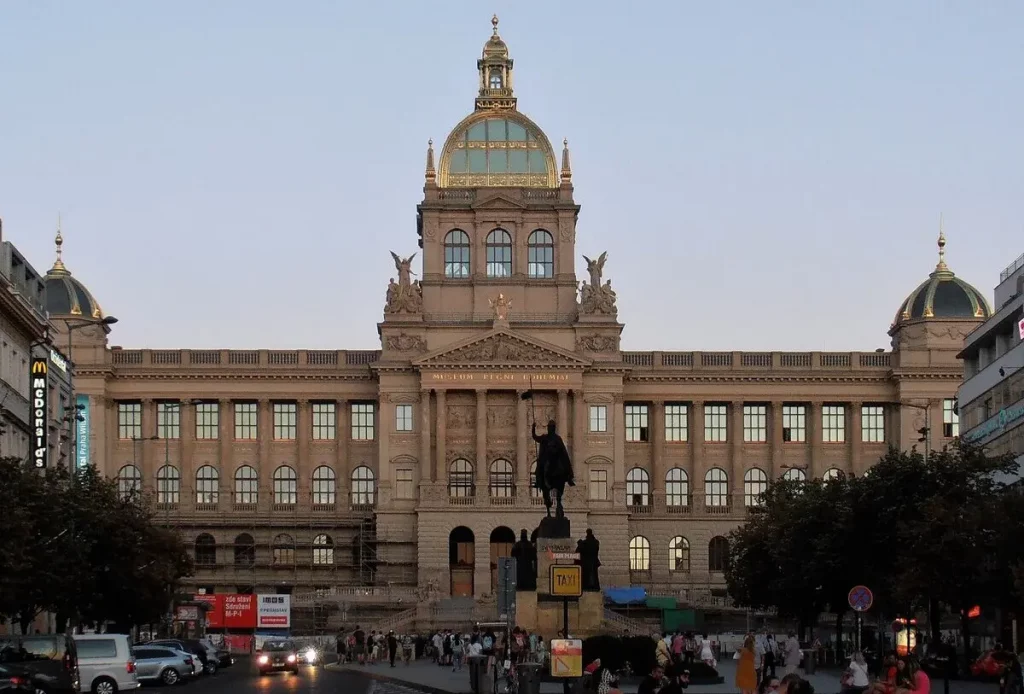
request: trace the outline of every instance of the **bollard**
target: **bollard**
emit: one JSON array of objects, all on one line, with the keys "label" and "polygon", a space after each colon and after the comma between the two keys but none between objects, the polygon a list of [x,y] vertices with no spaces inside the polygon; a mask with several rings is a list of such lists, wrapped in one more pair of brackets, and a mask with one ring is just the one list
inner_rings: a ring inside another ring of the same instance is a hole
[{"label": "bollard", "polygon": [[539,663],[522,663],[517,666],[518,683],[518,690],[517,694],[540,694],[541,674],[541,667]]}]

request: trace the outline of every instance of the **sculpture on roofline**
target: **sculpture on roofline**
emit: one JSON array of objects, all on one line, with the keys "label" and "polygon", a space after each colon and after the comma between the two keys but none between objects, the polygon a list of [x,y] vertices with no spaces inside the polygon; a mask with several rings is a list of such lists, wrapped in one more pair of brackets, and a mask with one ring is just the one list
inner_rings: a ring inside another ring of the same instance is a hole
[{"label": "sculpture on roofline", "polygon": [[580,288],[580,314],[599,314],[613,316],[617,315],[616,294],[612,288],[610,280],[605,280],[602,285],[603,271],[607,257],[607,252],[604,252],[595,260],[582,256],[587,263],[587,268],[590,278],[590,282],[582,281]]},{"label": "sculpture on roofline", "polygon": [[392,255],[398,275],[398,283],[392,278],[389,284],[386,297],[385,314],[410,313],[419,313],[422,309],[422,287],[418,280],[414,281],[410,278],[414,274],[411,268],[411,264],[416,254],[406,258],[402,258],[392,251]]}]

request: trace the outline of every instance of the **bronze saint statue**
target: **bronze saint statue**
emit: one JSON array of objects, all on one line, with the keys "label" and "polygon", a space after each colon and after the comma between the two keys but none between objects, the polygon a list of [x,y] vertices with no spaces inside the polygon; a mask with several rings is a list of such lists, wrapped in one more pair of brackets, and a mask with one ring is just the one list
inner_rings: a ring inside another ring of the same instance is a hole
[{"label": "bronze saint statue", "polygon": [[579,541],[577,548],[580,558],[582,590],[591,592],[600,591],[600,586],[598,570],[601,565],[599,554],[600,544],[594,535],[592,529],[587,529],[585,539]]},{"label": "bronze saint statue", "polygon": [[511,556],[516,559],[516,591],[535,591],[537,587],[537,555],[535,546],[528,537],[526,529],[521,529],[520,540],[512,547]]}]

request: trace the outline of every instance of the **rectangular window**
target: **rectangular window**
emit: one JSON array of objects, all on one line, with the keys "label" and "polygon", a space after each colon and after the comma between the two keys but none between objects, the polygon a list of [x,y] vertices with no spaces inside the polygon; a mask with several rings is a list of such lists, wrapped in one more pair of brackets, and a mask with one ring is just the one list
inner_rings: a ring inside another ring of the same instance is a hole
[{"label": "rectangular window", "polygon": [[806,442],[806,407],[803,405],[783,405],[782,412],[783,442]]},{"label": "rectangular window", "polygon": [[668,442],[686,442],[688,439],[688,406],[684,404],[667,404],[665,407],[665,440]]},{"label": "rectangular window", "polygon": [[336,404],[332,402],[316,402],[312,404],[312,438],[315,440],[334,440],[336,436]]},{"label": "rectangular window", "polygon": [[705,406],[704,418],[705,442],[723,442],[727,441],[728,429],[727,423],[728,417],[728,409],[726,404],[710,404]]},{"label": "rectangular window", "polygon": [[648,405],[628,404],[625,407],[625,440],[628,442],[645,442],[649,441],[648,411]]},{"label": "rectangular window", "polygon": [[140,439],[142,436],[142,406],[141,402],[117,402],[118,414],[118,438],[124,440]]},{"label": "rectangular window", "polygon": [[959,416],[956,407],[956,401],[952,399],[945,399],[943,402],[943,436],[947,438],[951,438],[959,436]]},{"label": "rectangular window", "polygon": [[219,438],[219,403],[202,402],[196,405],[196,436],[197,440],[210,440]]},{"label": "rectangular window", "polygon": [[180,425],[181,403],[176,401],[157,402],[157,437],[160,439],[176,439],[180,438]]},{"label": "rectangular window", "polygon": [[405,468],[396,469],[396,478],[395,491],[397,499],[411,499],[415,498],[415,491],[413,477],[413,470]]},{"label": "rectangular window", "polygon": [[845,442],[845,406],[841,405],[825,405],[822,409],[822,442],[829,443],[840,443]]},{"label": "rectangular window", "polygon": [[352,403],[351,408],[351,436],[352,440],[361,441],[369,441],[374,440],[375,436],[375,403]]},{"label": "rectangular window", "polygon": [[398,404],[395,412],[396,420],[396,430],[400,432],[409,432],[413,431],[413,406],[410,404]]},{"label": "rectangular window", "polygon": [[605,433],[608,431],[607,412],[607,405],[591,405],[589,408],[589,431],[593,433]]},{"label": "rectangular window", "polygon": [[885,443],[885,434],[884,407],[879,405],[863,405],[861,409],[862,442]]},{"label": "rectangular window", "polygon": [[589,498],[592,500],[608,500],[608,474],[606,470],[592,469],[589,473]]},{"label": "rectangular window", "polygon": [[766,442],[767,438],[767,406],[763,405],[744,405],[743,414],[743,433],[745,442]]},{"label": "rectangular window", "polygon": [[234,438],[237,440],[253,440],[257,439],[258,433],[258,403],[254,402],[236,402],[234,405]]},{"label": "rectangular window", "polygon": [[294,440],[296,437],[297,403],[276,402],[272,404],[273,412],[273,436],[274,440]]}]

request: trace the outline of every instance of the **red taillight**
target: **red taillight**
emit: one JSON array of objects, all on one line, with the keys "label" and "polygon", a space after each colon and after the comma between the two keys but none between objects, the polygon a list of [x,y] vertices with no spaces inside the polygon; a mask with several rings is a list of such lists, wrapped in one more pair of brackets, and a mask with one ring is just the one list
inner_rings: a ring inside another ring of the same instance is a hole
[{"label": "red taillight", "polygon": [[189,657],[190,658],[185,658],[185,663],[188,665],[193,665],[193,659]]},{"label": "red taillight", "polygon": [[128,661],[126,664],[126,672],[129,674],[136,672],[136,665],[135,661]]},{"label": "red taillight", "polygon": [[73,671],[73,664],[71,654],[68,652],[66,652],[63,658],[63,665],[65,670],[69,672]]},{"label": "red taillight", "polygon": [[14,676],[9,679],[11,684],[15,686],[20,686],[28,684],[28,680],[22,677]]}]

